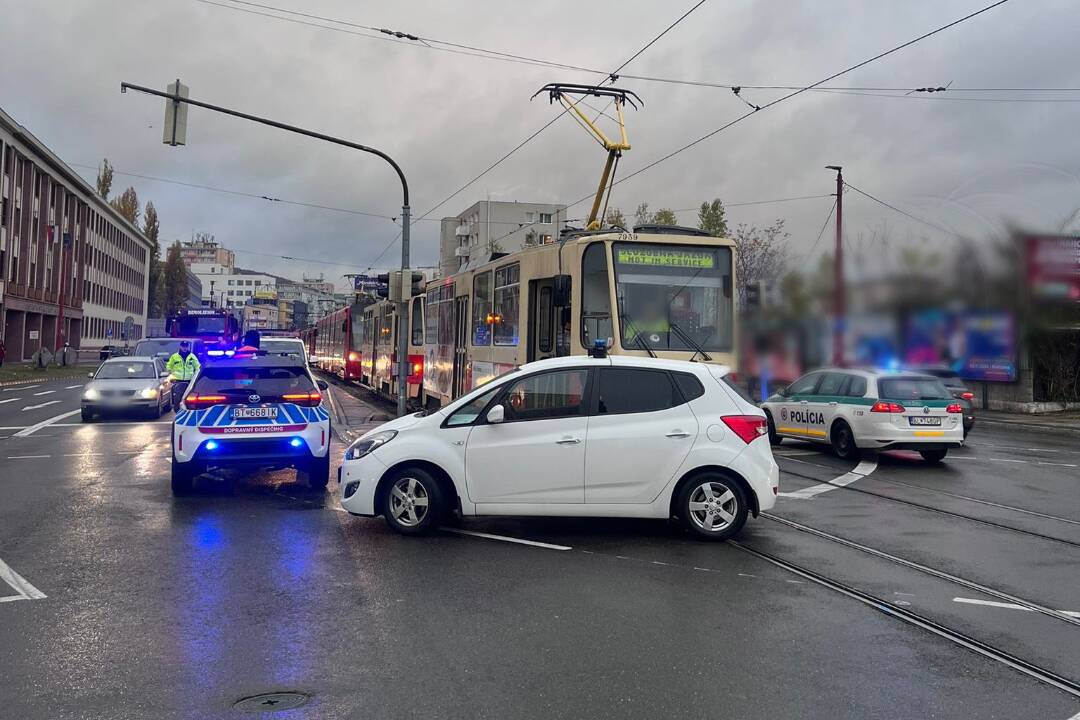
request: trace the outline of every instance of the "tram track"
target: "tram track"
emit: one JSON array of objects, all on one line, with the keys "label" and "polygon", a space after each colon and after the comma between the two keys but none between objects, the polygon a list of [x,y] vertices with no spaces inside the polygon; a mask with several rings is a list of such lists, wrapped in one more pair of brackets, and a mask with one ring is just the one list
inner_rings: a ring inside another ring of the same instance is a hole
[{"label": "tram track", "polygon": [[1080,699],[1080,683],[1030,661],[910,610],[863,591],[839,580],[832,578],[768,552],[757,549],[736,540],[727,540],[728,544],[748,554],[798,576],[805,580],[843,595],[905,623],[924,630],[994,661],[1012,668],[1038,681],[1056,688]]},{"label": "tram track", "polygon": [[[1073,547],[1080,548],[1080,542],[1021,528],[963,513],[956,512],[932,505],[911,500],[895,497],[852,485],[843,485],[828,479],[824,479],[782,468],[783,473],[820,484],[827,484],[842,490],[859,493],[932,512],[963,519],[980,524],[1021,534],[1047,541],[1058,543]],[[1022,510],[984,500],[984,504],[999,506],[1009,510]],[[873,477],[873,480],[880,482],[890,482]],[[1064,520],[1055,516],[1051,516],[1047,519]]]}]

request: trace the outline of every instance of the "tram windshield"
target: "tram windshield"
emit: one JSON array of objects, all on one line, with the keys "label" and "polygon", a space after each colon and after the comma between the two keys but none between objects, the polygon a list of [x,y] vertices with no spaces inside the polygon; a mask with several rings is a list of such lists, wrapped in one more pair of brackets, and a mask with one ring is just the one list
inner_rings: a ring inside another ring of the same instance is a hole
[{"label": "tram windshield", "polygon": [[696,346],[706,350],[727,351],[732,349],[733,311],[730,247],[614,243],[613,252],[621,343],[625,350],[642,349],[645,345],[654,350],[693,350]]}]

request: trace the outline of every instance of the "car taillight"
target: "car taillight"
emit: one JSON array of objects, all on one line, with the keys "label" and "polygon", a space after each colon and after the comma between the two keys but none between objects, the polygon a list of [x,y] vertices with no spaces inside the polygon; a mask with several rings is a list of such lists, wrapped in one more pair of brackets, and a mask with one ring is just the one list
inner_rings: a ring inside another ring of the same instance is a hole
[{"label": "car taillight", "polygon": [[227,398],[225,395],[216,395],[191,393],[183,399],[184,406],[194,409],[208,407],[226,402]]},{"label": "car taillight", "polygon": [[961,405],[954,403],[955,404],[950,404],[946,406],[946,412],[954,414],[961,413],[963,412]]},{"label": "car taillight", "polygon": [[960,394],[960,399],[970,401],[974,399],[974,394],[969,391],[965,391]]},{"label": "car taillight", "polygon": [[424,359],[422,355],[408,355],[408,383],[413,384],[418,384],[422,381],[424,365]]},{"label": "car taillight", "polygon": [[750,443],[756,438],[764,435],[768,432],[767,421],[764,417],[753,415],[733,415],[722,417],[723,422],[741,439],[746,443]]},{"label": "car taillight", "polygon": [[905,410],[904,406],[894,402],[878,401],[872,405],[870,412],[887,413],[903,413]]},{"label": "car taillight", "polygon": [[350,351],[347,358],[349,362],[359,362],[361,357],[360,354],[354,351]]},{"label": "car taillight", "polygon": [[316,406],[320,404],[322,400],[321,393],[316,390],[312,390],[304,393],[288,393],[281,396],[283,401],[305,406]]}]

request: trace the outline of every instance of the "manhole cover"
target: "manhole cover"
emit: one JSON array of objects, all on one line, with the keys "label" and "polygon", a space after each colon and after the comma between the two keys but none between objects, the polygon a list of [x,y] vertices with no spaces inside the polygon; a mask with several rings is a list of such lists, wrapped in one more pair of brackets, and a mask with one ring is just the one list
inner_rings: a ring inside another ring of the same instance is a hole
[{"label": "manhole cover", "polygon": [[243,698],[234,703],[233,709],[243,712],[253,713],[272,712],[293,709],[306,704],[311,697],[305,693],[288,691],[286,692],[275,692],[265,693]]}]

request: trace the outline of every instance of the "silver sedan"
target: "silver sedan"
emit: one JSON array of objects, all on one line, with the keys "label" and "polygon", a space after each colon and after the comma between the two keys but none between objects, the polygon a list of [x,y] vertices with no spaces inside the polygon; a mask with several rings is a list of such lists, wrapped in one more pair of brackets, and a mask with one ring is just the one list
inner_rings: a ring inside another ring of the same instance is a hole
[{"label": "silver sedan", "polygon": [[171,380],[159,358],[144,356],[127,356],[107,360],[100,365],[97,371],[89,374],[90,381],[84,388],[81,403],[81,413],[83,421],[91,421],[96,415],[138,412],[155,419],[171,407]]}]

